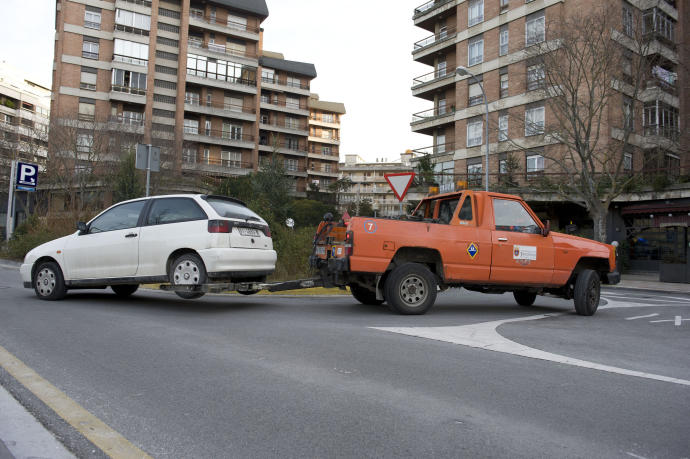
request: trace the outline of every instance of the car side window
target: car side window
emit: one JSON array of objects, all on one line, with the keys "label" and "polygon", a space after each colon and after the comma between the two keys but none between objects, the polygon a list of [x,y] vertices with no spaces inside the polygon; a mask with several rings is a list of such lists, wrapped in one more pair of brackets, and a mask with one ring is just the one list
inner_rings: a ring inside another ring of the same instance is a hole
[{"label": "car side window", "polygon": [[495,223],[496,230],[503,231],[509,231],[535,234],[540,232],[540,227],[522,205],[519,201],[500,199],[493,198],[493,203]]},{"label": "car side window", "polygon": [[470,195],[466,197],[461,208],[458,216],[459,220],[464,221],[470,221],[473,219],[472,204]]},{"label": "car side window", "polygon": [[145,200],[142,200],[120,205],[113,208],[100,215],[89,224],[89,233],[97,233],[132,228],[136,227],[142,210],[146,202]]},{"label": "car side window", "polygon": [[208,217],[198,204],[193,199],[185,198],[162,198],[153,200],[146,224],[151,225],[165,224],[174,223],[207,219]]},{"label": "car side window", "polygon": [[459,201],[459,197],[458,199],[449,199],[441,201],[439,205],[438,215],[438,219],[439,223],[444,224],[449,224],[451,220]]}]

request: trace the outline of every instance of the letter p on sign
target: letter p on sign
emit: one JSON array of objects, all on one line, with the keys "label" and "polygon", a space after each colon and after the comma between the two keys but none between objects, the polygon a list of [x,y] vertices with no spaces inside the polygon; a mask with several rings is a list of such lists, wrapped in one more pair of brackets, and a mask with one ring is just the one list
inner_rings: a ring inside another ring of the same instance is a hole
[{"label": "letter p on sign", "polygon": [[17,173],[16,184],[19,189],[23,189],[25,190],[29,189],[33,191],[37,187],[38,171],[38,165],[27,163],[17,162]]}]

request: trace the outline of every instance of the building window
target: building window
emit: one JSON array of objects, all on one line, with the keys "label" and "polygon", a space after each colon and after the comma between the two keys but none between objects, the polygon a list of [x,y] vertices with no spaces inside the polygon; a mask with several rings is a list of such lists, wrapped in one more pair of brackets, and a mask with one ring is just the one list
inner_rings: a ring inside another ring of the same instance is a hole
[{"label": "building window", "polygon": [[481,162],[474,164],[467,164],[467,173],[468,185],[471,187],[480,187],[482,184],[482,170],[483,168]]},{"label": "building window", "polygon": [[328,113],[323,113],[322,116],[322,121],[328,123],[334,123],[335,121],[335,119],[334,114]]},{"label": "building window", "polygon": [[200,55],[188,54],[187,61],[187,73],[190,75],[248,85],[254,85],[256,81],[256,68],[233,62],[219,59],[209,58]]},{"label": "building window", "polygon": [[623,125],[624,129],[631,133],[634,129],[633,101],[630,97],[624,96],[623,99]]},{"label": "building window", "polygon": [[444,98],[445,99],[440,99],[438,100],[437,115],[442,115],[446,114],[446,99]]},{"label": "building window", "polygon": [[332,172],[332,165],[330,163],[326,163],[325,165],[324,163],[324,172],[325,172],[329,173]]},{"label": "building window", "polygon": [[499,174],[507,174],[508,169],[507,164],[507,159],[500,159],[498,165],[499,163],[498,171],[499,169]]},{"label": "building window", "polygon": [[180,29],[179,31],[179,26],[169,24],[161,22],[158,22],[158,29],[161,30],[174,33],[179,35]]},{"label": "building window", "polygon": [[631,172],[633,168],[633,157],[632,153],[626,152],[623,157],[623,171],[627,172]]},{"label": "building window", "polygon": [[93,121],[95,117],[95,100],[90,99],[80,98],[78,108],[78,119],[86,121]]},{"label": "building window", "polygon": [[483,36],[473,38],[468,41],[468,66],[472,66],[482,62],[483,60],[483,43],[484,45]]},{"label": "building window", "polygon": [[93,59],[98,59],[99,55],[99,39],[97,38],[88,37],[84,36],[83,38],[82,53],[82,58]]},{"label": "building window", "polygon": [[112,91],[123,92],[139,95],[146,95],[147,75],[144,73],[134,72],[127,70],[117,69],[113,69],[112,78]]},{"label": "building window", "polygon": [[227,26],[234,29],[239,30],[247,30],[247,18],[228,14],[227,19]]},{"label": "building window", "polygon": [[528,175],[531,174],[539,173],[544,171],[544,157],[540,154],[528,154],[526,157],[526,171]]},{"label": "building window", "polygon": [[298,88],[301,88],[302,86],[301,80],[299,78],[292,76],[288,76],[287,79],[287,86]]},{"label": "building window", "polygon": [[192,105],[197,106],[200,104],[200,95],[198,92],[186,91],[185,94],[185,103]]},{"label": "building window", "polygon": [[296,151],[299,150],[299,142],[297,138],[293,136],[287,136],[286,139],[286,147],[290,150]]},{"label": "building window", "polygon": [[542,105],[541,107],[528,108],[525,113],[525,136],[529,136],[541,134],[544,132],[545,120],[545,109]]},{"label": "building window", "polygon": [[508,97],[509,82],[507,73],[504,73],[500,75],[500,98],[503,98]]},{"label": "building window", "polygon": [[286,159],[285,162],[285,169],[288,171],[297,171],[298,169],[298,160],[296,159]]},{"label": "building window", "polygon": [[483,21],[484,19],[484,0],[470,0],[468,7],[468,28]]},{"label": "building window", "polygon": [[154,86],[157,87],[172,90],[176,90],[177,88],[177,83],[171,81],[156,79],[154,81]]},{"label": "building window", "polygon": [[504,13],[508,11],[509,7],[509,0],[500,0],[500,13]]},{"label": "building window", "polygon": [[446,74],[447,67],[447,63],[444,59],[443,61],[438,61],[437,65],[436,74],[436,78],[440,78],[445,76]]},{"label": "building window", "polygon": [[479,82],[477,83],[470,84],[469,89],[469,98],[468,105],[471,106],[481,104],[483,101],[483,93],[481,88],[481,84]]},{"label": "building window", "polygon": [[545,39],[545,16],[543,10],[527,16],[525,26],[525,40],[526,46],[528,46],[543,42]]},{"label": "building window", "polygon": [[445,133],[437,133],[436,138],[436,142],[434,150],[434,153],[437,154],[441,153],[445,153],[446,149],[446,138]]},{"label": "building window", "polygon": [[322,155],[329,156],[331,155],[331,147],[327,146],[323,146],[321,151]]},{"label": "building window", "polygon": [[198,120],[188,119],[184,119],[183,130],[185,134],[189,134],[198,135],[199,131],[199,122]]},{"label": "building window", "polygon": [[212,125],[210,120],[205,120],[205,131],[204,131],[206,136],[211,136],[212,134]]},{"label": "building window", "polygon": [[226,139],[237,140],[242,140],[242,126],[228,123],[223,123],[222,133],[222,137]]},{"label": "building window", "polygon": [[509,33],[508,24],[501,26],[499,34],[499,56],[503,56],[508,54],[509,48]]},{"label": "building window", "polygon": [[176,68],[159,65],[155,65],[155,71],[157,72],[166,74],[171,75],[177,75],[177,70]]},{"label": "building window", "polygon": [[644,136],[659,136],[667,138],[674,141],[678,140],[679,134],[679,113],[678,109],[660,101],[658,100],[644,103],[643,114]]},{"label": "building window", "polygon": [[124,110],[121,116],[117,118],[124,124],[137,125],[141,125],[143,122],[144,116],[143,112],[137,112],[128,110]]},{"label": "building window", "polygon": [[643,19],[642,23],[643,27],[643,33],[646,35],[652,35],[663,38],[670,42],[674,43],[674,37],[675,21],[659,9],[657,8],[653,8],[643,12]]},{"label": "building window", "polygon": [[508,114],[504,113],[499,114],[498,125],[498,141],[500,142],[508,140]]},{"label": "building window", "polygon": [[149,15],[138,13],[132,11],[124,10],[117,8],[115,18],[116,29],[130,32],[138,33],[146,36],[150,30],[150,25],[151,21]]},{"label": "building window", "polygon": [[274,83],[275,81],[275,72],[273,69],[267,68],[262,68],[262,80],[263,82]]},{"label": "building window", "polygon": [[631,5],[624,2],[622,8],[622,20],[623,30],[624,34],[628,36],[633,37],[634,33],[634,16]]},{"label": "building window", "polygon": [[97,69],[85,67],[81,67],[80,89],[95,91],[97,87]]},{"label": "building window", "polygon": [[233,151],[221,151],[221,163],[224,167],[237,168],[241,168],[242,156],[241,152]]},{"label": "building window", "polygon": [[86,6],[84,20],[84,27],[93,29],[100,30],[101,22],[101,9],[93,7]]},{"label": "building window", "polygon": [[196,157],[197,153],[196,149],[192,148],[184,148],[183,151],[182,162],[188,164],[192,164],[196,163]]},{"label": "building window", "polygon": [[300,107],[300,99],[296,97],[287,96],[286,99],[286,107],[288,108],[299,109]]},{"label": "building window", "polygon": [[116,38],[114,41],[114,53],[113,60],[115,61],[144,66],[148,64],[149,45]]},{"label": "building window", "polygon": [[89,153],[92,151],[93,143],[93,135],[85,133],[78,133],[76,141],[76,150],[81,153]]},{"label": "building window", "polygon": [[180,19],[180,13],[177,11],[167,9],[163,8],[159,8],[159,16],[168,17],[174,19]]},{"label": "building window", "polygon": [[482,144],[483,126],[483,122],[480,117],[474,119],[468,120],[467,127],[467,147],[477,146]]},{"label": "building window", "polygon": [[545,79],[545,75],[544,64],[539,64],[532,65],[527,67],[527,90],[533,90],[543,88]]}]

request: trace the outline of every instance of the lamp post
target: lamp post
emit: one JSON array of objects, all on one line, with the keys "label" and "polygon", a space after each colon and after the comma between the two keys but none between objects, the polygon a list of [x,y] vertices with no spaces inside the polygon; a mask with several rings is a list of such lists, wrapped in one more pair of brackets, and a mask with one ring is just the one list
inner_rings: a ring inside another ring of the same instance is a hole
[{"label": "lamp post", "polygon": [[489,192],[489,133],[488,129],[489,125],[489,117],[488,100],[481,81],[478,81],[475,75],[464,67],[460,66],[456,68],[456,74],[460,76],[472,76],[479,85],[482,92],[484,102],[485,106],[485,141],[486,145],[485,160],[485,190]]}]

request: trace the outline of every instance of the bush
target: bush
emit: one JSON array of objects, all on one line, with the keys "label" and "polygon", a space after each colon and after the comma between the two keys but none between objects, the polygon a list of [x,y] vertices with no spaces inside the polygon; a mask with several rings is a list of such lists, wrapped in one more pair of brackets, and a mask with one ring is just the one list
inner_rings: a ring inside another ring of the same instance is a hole
[{"label": "bush", "polygon": [[31,215],[23,224],[18,225],[6,247],[3,255],[10,259],[19,260],[23,260],[26,254],[32,249],[44,243],[71,233],[74,231],[74,222],[70,220],[59,219],[41,218],[35,215]]},{"label": "bush", "polygon": [[277,225],[272,228],[272,233],[274,248],[278,254],[275,273],[271,276],[272,280],[278,281],[310,277],[311,275],[309,270],[308,261],[312,251],[313,237],[315,232],[315,228],[309,227],[294,229],[287,228],[283,225]]}]

